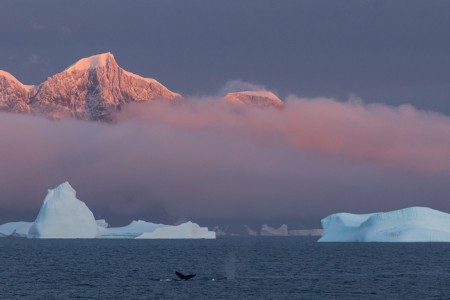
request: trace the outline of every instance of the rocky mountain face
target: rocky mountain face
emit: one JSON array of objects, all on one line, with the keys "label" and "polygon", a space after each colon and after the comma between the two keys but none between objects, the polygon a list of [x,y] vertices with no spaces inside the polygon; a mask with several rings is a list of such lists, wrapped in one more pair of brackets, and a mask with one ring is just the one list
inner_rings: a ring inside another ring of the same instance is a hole
[{"label": "rocky mountain face", "polygon": [[[15,95],[4,97],[9,105],[15,107],[19,104],[25,103],[27,106],[20,110],[16,108],[16,112],[30,112],[34,114],[43,115],[55,119],[59,119],[65,116],[71,116],[78,119],[100,121],[108,121],[111,117],[111,113],[119,109],[123,105],[130,102],[136,102],[151,101],[160,99],[171,100],[181,99],[180,95],[172,92],[156,80],[142,77],[126,71],[119,67],[111,52],[85,58],[80,60],[62,72],[51,77],[27,94],[26,89],[9,89],[8,95]],[[3,87],[0,85],[0,95],[4,94]],[[1,105],[0,110],[6,110]],[[11,79],[7,84],[11,85]]]},{"label": "rocky mountain face", "polygon": [[247,91],[228,93],[224,98],[228,103],[235,104],[241,104],[254,106],[259,107],[282,107],[284,102],[280,99],[273,93],[269,91],[261,90],[263,91]]},{"label": "rocky mountain face", "polygon": [[33,86],[28,86],[24,85],[18,81],[15,77],[8,73],[0,70],[0,111],[3,111],[19,113],[28,113],[30,109],[29,106],[29,102],[30,92],[33,88]]}]

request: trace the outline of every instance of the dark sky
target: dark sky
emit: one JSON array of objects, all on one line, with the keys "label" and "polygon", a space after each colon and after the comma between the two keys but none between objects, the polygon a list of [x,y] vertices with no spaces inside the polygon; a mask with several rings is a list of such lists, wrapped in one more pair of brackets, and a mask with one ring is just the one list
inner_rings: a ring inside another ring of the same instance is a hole
[{"label": "dark sky", "polygon": [[238,79],[264,85],[275,90],[283,97],[290,93],[300,96],[326,96],[345,100],[351,95],[359,96],[367,102],[382,102],[392,104],[410,103],[421,109],[428,109],[450,114],[450,1],[319,1],[269,1],[265,0],[245,1],[190,1],[178,0],[156,1],[79,0],[75,1],[26,1],[20,0],[6,1],[0,2],[0,69],[6,69],[24,83],[35,84],[64,69],[79,58],[110,50],[123,68],[143,76],[156,78],[172,89],[187,95],[214,94],[227,80]]}]

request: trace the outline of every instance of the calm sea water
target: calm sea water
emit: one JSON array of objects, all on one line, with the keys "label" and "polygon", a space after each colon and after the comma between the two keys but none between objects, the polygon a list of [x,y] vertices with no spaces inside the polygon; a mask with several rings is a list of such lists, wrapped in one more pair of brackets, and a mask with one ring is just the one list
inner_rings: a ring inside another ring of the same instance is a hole
[{"label": "calm sea water", "polygon": [[[8,238],[0,238],[0,299],[450,299],[450,244],[439,243],[385,244],[332,243],[328,244],[319,243],[313,238],[292,237],[288,238],[225,238],[214,240],[35,240]],[[175,281],[174,271],[198,273],[193,281]]]}]

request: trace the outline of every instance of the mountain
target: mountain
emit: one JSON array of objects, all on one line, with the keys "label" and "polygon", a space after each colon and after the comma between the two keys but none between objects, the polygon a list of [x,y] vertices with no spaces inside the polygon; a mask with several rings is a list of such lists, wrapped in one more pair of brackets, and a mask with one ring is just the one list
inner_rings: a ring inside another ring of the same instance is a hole
[{"label": "mountain", "polygon": [[156,80],[139,76],[125,70],[120,67],[111,53],[104,53],[79,60],[68,68],[61,72],[49,78],[38,86],[33,88],[23,85],[8,73],[0,71],[0,110],[23,112],[30,112],[34,114],[46,116],[53,119],[59,119],[65,116],[70,116],[81,120],[108,121],[111,117],[111,113],[119,109],[126,103],[150,101],[161,99],[173,101],[182,98],[179,94],[172,92]]},{"label": "mountain", "polygon": [[279,107],[283,106],[283,101],[279,98],[272,92],[264,90],[259,91],[245,91],[229,93],[223,98],[229,103],[234,104],[241,104],[250,105],[258,107],[269,107],[267,106]]},{"label": "mountain", "polygon": [[28,100],[30,96],[30,93],[35,86],[24,85],[13,76],[10,73],[0,70],[0,111],[4,111],[20,113],[26,113],[30,111]]},{"label": "mountain", "polygon": [[160,99],[173,100],[180,98],[179,94],[173,93],[155,79],[145,78],[126,71],[119,67],[112,53],[105,53],[85,58],[80,60],[62,72],[49,78],[37,88],[36,94],[29,100],[32,113],[42,114],[56,118],[60,118],[65,115],[71,115],[78,119],[91,120],[107,120],[110,116],[111,111],[118,109],[124,104],[130,102],[140,102]]}]

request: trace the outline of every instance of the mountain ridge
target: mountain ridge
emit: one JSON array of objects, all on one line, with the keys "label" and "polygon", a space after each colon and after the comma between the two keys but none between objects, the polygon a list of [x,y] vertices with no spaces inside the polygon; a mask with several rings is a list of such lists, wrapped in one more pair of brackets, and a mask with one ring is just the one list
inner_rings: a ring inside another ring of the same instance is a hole
[{"label": "mountain ridge", "polygon": [[[51,76],[37,86],[24,84],[8,72],[0,70],[0,111],[38,115],[53,119],[61,119],[65,117],[71,117],[82,120],[95,121],[111,121],[113,113],[121,109],[123,105],[133,102],[145,102],[158,100],[171,101],[177,101],[183,99],[182,95],[171,91],[155,79],[151,78],[146,78],[128,71],[119,66],[113,54],[109,52],[105,52],[80,59],[62,71]],[[222,98],[231,105],[250,105],[256,107],[281,107],[285,103],[272,92],[267,90],[257,90],[255,91],[241,91],[229,93]]]},{"label": "mountain ridge", "polygon": [[[70,116],[80,120],[103,121],[110,120],[112,112],[120,109],[122,105],[131,102],[141,102],[159,100],[173,101],[181,98],[180,94],[171,91],[155,79],[142,77],[125,70],[120,67],[111,53],[107,52],[80,59],[64,70],[52,76],[37,86],[30,87],[23,84],[8,72],[0,71],[0,109],[5,111],[43,115],[52,119],[60,119],[66,116]],[[19,106],[13,104],[19,102]]]}]

